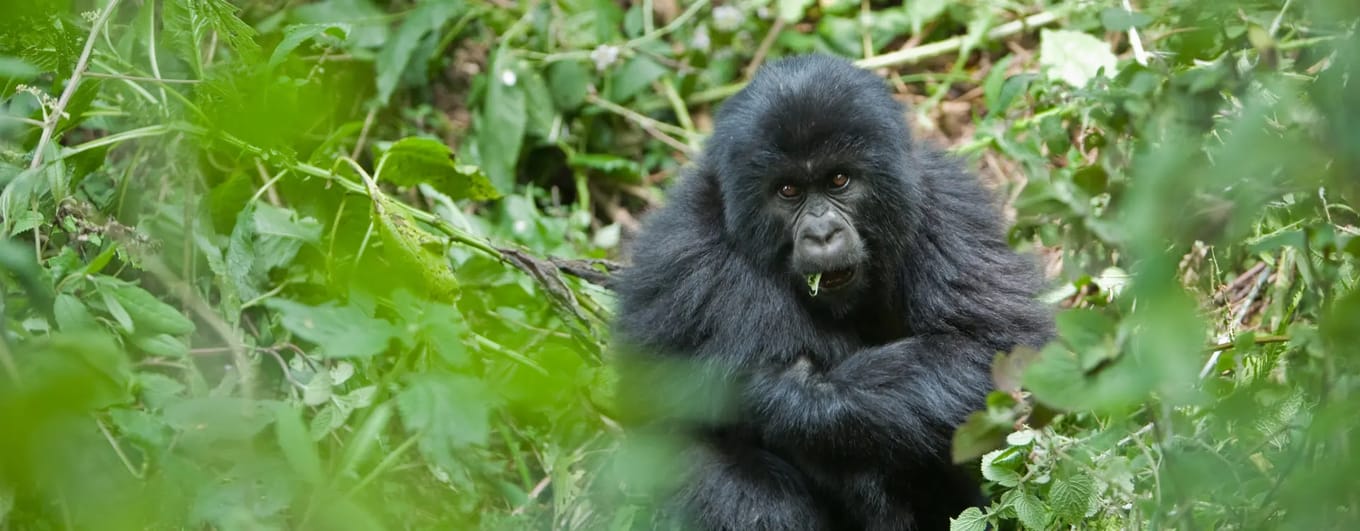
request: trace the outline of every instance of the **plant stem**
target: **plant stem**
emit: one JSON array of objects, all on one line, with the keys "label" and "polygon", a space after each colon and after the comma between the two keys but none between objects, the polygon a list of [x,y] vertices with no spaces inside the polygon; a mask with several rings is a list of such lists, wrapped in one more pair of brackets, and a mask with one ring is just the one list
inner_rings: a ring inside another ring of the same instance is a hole
[{"label": "plant stem", "polygon": [[44,152],[48,143],[52,140],[56,128],[79,84],[85,71],[88,67],[93,48],[100,32],[107,22],[120,0],[110,0],[101,12],[92,27],[76,66],[63,92],[45,120],[40,138],[35,148],[30,169],[35,169],[41,166]]}]

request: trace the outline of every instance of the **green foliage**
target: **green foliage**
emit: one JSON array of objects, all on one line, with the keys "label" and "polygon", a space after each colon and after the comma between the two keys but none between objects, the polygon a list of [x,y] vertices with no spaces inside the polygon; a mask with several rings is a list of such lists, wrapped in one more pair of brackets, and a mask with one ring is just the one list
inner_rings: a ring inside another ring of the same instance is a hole
[{"label": "green foliage", "polygon": [[[998,392],[956,432],[953,456],[984,477],[991,503],[959,514],[950,528],[1355,528],[1356,426],[1360,259],[1360,96],[1356,6],[1344,0],[1134,3],[1134,9],[1080,2],[884,2],[758,0],[731,2],[234,0],[92,3],[45,0],[7,4],[0,22],[0,376],[0,528],[645,529],[648,515],[628,501],[648,486],[674,483],[667,440],[620,444],[607,346],[610,293],[558,269],[603,273],[584,260],[610,257],[703,139],[717,102],[739,89],[757,60],[814,51],[874,58],[913,108],[919,133],[967,155],[1007,200],[1012,243],[1048,265],[1061,338],[1044,349],[998,355],[993,370]],[[1019,12],[1040,17],[1008,31]]]}]

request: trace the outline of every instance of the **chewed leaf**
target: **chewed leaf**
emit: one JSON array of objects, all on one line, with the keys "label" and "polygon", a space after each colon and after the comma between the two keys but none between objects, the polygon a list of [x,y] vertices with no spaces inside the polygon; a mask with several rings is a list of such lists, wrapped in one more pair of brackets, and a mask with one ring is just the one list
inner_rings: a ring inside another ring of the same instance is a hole
[{"label": "chewed leaf", "polygon": [[440,141],[424,138],[410,137],[394,142],[384,155],[379,167],[378,180],[385,180],[401,186],[413,186],[425,182],[454,199],[488,200],[500,197],[500,192],[493,186],[485,173],[477,166],[459,163],[451,150]]},{"label": "chewed leaf", "polygon": [[811,296],[817,296],[819,292],[820,282],[822,276],[821,272],[808,276],[808,284]]}]

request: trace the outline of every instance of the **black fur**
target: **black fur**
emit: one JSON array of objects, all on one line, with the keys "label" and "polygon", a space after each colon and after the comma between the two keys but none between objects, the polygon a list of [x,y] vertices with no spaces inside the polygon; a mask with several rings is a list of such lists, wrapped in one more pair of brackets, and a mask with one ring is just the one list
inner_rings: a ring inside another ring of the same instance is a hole
[{"label": "black fur", "polygon": [[[615,283],[619,301],[616,335],[626,362],[621,389],[626,403],[647,413],[649,422],[686,436],[689,475],[669,498],[688,525],[714,530],[851,529],[945,529],[949,518],[981,499],[978,486],[948,458],[952,432],[969,412],[980,409],[991,386],[989,365],[995,353],[1023,345],[1039,347],[1052,335],[1050,311],[1033,299],[1040,281],[1032,264],[1010,250],[992,196],[951,158],[911,140],[902,109],[880,78],[841,59],[809,55],[770,64],[722,108],[704,155],[669,193],[669,204],[651,216],[632,247],[632,264]],[[867,254],[865,279],[851,295],[826,300],[809,295],[804,274],[791,270],[792,228],[775,206],[777,183],[829,171],[851,171],[858,195],[846,210]]]}]

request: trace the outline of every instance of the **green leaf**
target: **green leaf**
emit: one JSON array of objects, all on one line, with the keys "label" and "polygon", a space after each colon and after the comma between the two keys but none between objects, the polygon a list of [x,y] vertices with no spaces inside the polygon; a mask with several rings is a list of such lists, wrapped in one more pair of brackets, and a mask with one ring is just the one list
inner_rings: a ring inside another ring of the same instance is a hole
[{"label": "green leaf", "polygon": [[1117,59],[1108,44],[1093,36],[1079,31],[1061,30],[1042,30],[1039,63],[1050,78],[1060,80],[1074,87],[1083,87],[1103,69],[1104,76],[1113,78],[1116,72]]},{"label": "green leaf", "polygon": [[74,296],[62,293],[57,296],[54,303],[54,315],[58,328],[65,332],[81,330],[97,330],[100,326],[83,302]]},{"label": "green leaf", "polygon": [[158,334],[181,335],[192,333],[195,329],[194,323],[173,307],[163,302],[147,291],[135,285],[109,277],[95,277],[97,286],[102,294],[106,294],[117,304],[109,309],[122,323],[124,315],[130,320],[132,327],[139,335],[148,336]]},{"label": "green leaf", "polygon": [[322,356],[333,358],[364,358],[371,357],[385,350],[389,341],[397,335],[397,329],[388,321],[370,316],[355,306],[337,306],[333,301],[317,306],[310,306],[282,299],[269,299],[265,304],[281,314],[283,325],[296,335],[317,345]]},{"label": "green leaf", "polygon": [[134,344],[143,351],[151,355],[175,359],[183,359],[188,357],[189,353],[188,346],[177,338],[166,334],[160,334],[147,337],[139,336],[134,339]]},{"label": "green leaf", "polygon": [[371,452],[377,445],[391,417],[393,409],[391,402],[385,402],[374,409],[362,425],[349,440],[339,461],[338,474],[345,475],[356,473],[359,465],[366,460]]},{"label": "green leaf", "polygon": [[568,163],[572,168],[580,170],[584,169],[595,170],[625,182],[640,183],[643,175],[642,165],[635,161],[613,155],[599,154],[572,153],[568,159]]},{"label": "green leaf", "polygon": [[279,446],[293,471],[305,480],[314,485],[320,485],[324,479],[322,460],[313,443],[298,411],[290,406],[281,403],[275,410],[275,429]]},{"label": "green leaf", "polygon": [[988,517],[978,507],[969,507],[962,512],[958,517],[950,519],[949,531],[986,531],[988,523]]},{"label": "green leaf", "polygon": [[777,0],[777,13],[780,18],[789,23],[793,23],[801,21],[807,8],[814,4],[814,0]]},{"label": "green leaf", "polygon": [[455,450],[471,445],[485,444],[490,434],[490,391],[482,381],[461,375],[428,373],[415,376],[407,387],[396,398],[403,423],[409,432],[421,434],[421,448],[433,458],[443,462],[453,461]]},{"label": "green leaf", "polygon": [[[16,387],[9,382],[0,387],[0,399],[14,399],[13,392],[26,393],[31,401],[22,407],[25,411],[11,409],[17,404],[0,401],[0,410],[9,415],[53,414],[57,412],[79,412],[90,411],[131,402],[131,365],[127,357],[107,333],[76,332],[59,334],[21,344],[15,362],[19,377],[27,385]],[[6,434],[24,434],[22,430],[15,431],[12,420],[7,416],[5,422],[11,426]]]},{"label": "green leaf", "polygon": [[254,40],[255,30],[236,16],[237,7],[226,0],[168,0],[163,3],[162,17],[167,37],[182,57],[192,61],[197,73],[201,75],[204,69],[200,47],[212,37],[238,53],[247,61],[257,60],[260,52],[258,44]]},{"label": "green leaf", "polygon": [[1112,7],[1101,10],[1100,17],[1101,21],[1106,30],[1110,31],[1119,32],[1126,31],[1133,28],[1139,28],[1149,24],[1153,20],[1151,16],[1141,13],[1132,12],[1121,8]]},{"label": "green leaf", "polygon": [[242,398],[204,397],[173,402],[166,406],[164,416],[167,423],[181,433],[182,437],[196,443],[207,444],[219,441],[244,441],[254,437],[273,421],[275,416],[263,403]]},{"label": "green leaf", "polygon": [[909,17],[911,30],[912,34],[917,34],[921,32],[925,24],[932,22],[938,18],[943,14],[948,6],[947,0],[915,0],[906,4],[907,13]]},{"label": "green leaf", "polygon": [[1103,346],[1114,333],[1116,326],[1115,321],[1102,313],[1095,310],[1080,308],[1066,310],[1056,316],[1056,324],[1060,335],[1068,345],[1080,353],[1092,349]]},{"label": "green leaf", "polygon": [[584,102],[587,94],[590,78],[590,74],[586,67],[580,63],[572,61],[557,61],[548,66],[545,73],[550,91],[555,107],[563,111],[569,111],[574,110]]},{"label": "green leaf", "polygon": [[1034,394],[1035,398],[1046,405],[1062,410],[1116,412],[1141,404],[1150,390],[1155,386],[1154,374],[1146,370],[1137,360],[1135,356],[1121,356],[1089,373],[1083,368],[1077,355],[1059,344],[1050,344],[1041,353],[1038,359],[1027,367],[1024,374],[1024,386]]},{"label": "green leaf", "polygon": [[955,463],[962,463],[1001,447],[1006,435],[1013,427],[1013,422],[1007,423],[1004,419],[985,411],[978,411],[969,415],[965,422],[956,429],[953,438],[952,447],[952,458]]},{"label": "green leaf", "polygon": [[40,72],[37,67],[28,62],[18,58],[6,56],[0,56],[0,78],[14,82],[26,82],[36,78]]},{"label": "green leaf", "polygon": [[388,39],[378,53],[375,62],[377,73],[377,100],[384,105],[388,102],[420,41],[428,34],[437,30],[446,22],[462,10],[463,6],[461,2],[427,1],[416,4],[415,9],[411,10],[393,36]]},{"label": "green leaf", "polygon": [[1048,498],[1055,514],[1066,522],[1073,523],[1077,522],[1084,517],[1090,505],[1095,489],[1094,481],[1090,476],[1076,471],[1073,475],[1061,478],[1055,478],[1054,483],[1050,489]]},{"label": "green leaf", "polygon": [[276,47],[269,60],[269,66],[277,66],[295,49],[306,41],[319,37],[323,37],[337,39],[342,41],[348,38],[351,30],[351,25],[343,23],[327,23],[323,24],[294,24],[285,28],[283,38]]},{"label": "green leaf", "polygon": [[1044,531],[1051,528],[1047,525],[1050,518],[1050,510],[1040,499],[1033,494],[1026,491],[1017,491],[1018,493],[1012,500],[1012,505],[1021,523],[1028,529],[1035,531]]},{"label": "green leaf", "polygon": [[1018,470],[1021,464],[1021,454],[1010,448],[989,452],[981,458],[981,473],[988,480],[1010,488],[1018,487],[1021,476]]},{"label": "green leaf", "polygon": [[453,199],[489,200],[499,198],[500,193],[482,170],[474,165],[459,164],[455,155],[443,142],[427,138],[409,137],[395,142],[384,154],[379,164],[377,179],[391,182],[400,186],[413,186],[423,183],[428,184]]},{"label": "green leaf", "polygon": [[621,103],[625,103],[644,90],[650,87],[652,83],[668,73],[668,69],[649,57],[642,55],[636,55],[623,66],[612,73],[609,96],[609,100]]},{"label": "green leaf", "polygon": [[332,396],[332,381],[328,371],[322,371],[315,374],[303,389],[303,404],[307,406],[317,406],[328,402]]},{"label": "green leaf", "polygon": [[396,202],[373,189],[374,214],[379,236],[384,245],[384,258],[391,274],[398,275],[399,280],[411,282],[410,287],[426,294],[433,300],[450,303],[457,298],[459,284],[451,269],[451,265],[446,255],[447,247],[446,242],[421,229],[410,216],[397,208]]},{"label": "green leaf", "polygon": [[510,64],[508,55],[498,57],[487,77],[487,98],[479,113],[477,145],[482,166],[498,190],[513,190],[519,157],[527,122],[525,95],[517,83],[518,74]]},{"label": "green leaf", "polygon": [[310,217],[299,219],[297,213],[290,209],[281,208],[265,203],[259,203],[254,206],[253,227],[256,235],[263,236],[273,236],[290,239],[294,239],[309,243],[319,243],[323,228],[320,222]]}]

